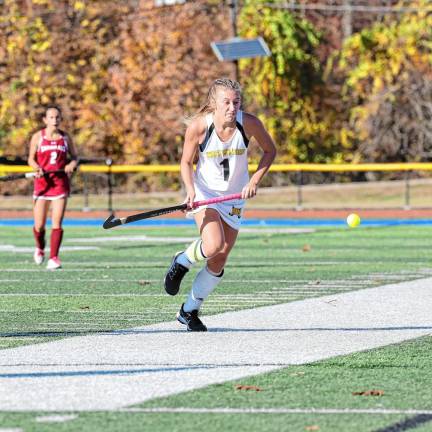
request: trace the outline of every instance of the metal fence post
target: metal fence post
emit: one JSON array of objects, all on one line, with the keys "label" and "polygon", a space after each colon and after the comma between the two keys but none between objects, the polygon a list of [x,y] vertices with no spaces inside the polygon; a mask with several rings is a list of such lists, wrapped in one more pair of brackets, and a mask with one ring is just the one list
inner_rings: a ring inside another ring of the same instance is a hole
[{"label": "metal fence post", "polygon": [[112,203],[112,172],[111,168],[113,163],[112,159],[109,158],[105,160],[105,162],[108,167],[107,175],[108,189],[108,210],[111,215],[114,215]]},{"label": "metal fence post", "polygon": [[89,197],[87,180],[87,176],[84,172],[83,175],[83,185],[84,201],[84,205],[82,210],[83,212],[87,212],[90,211],[89,204]]},{"label": "metal fence post", "polygon": [[297,211],[301,211],[303,209],[302,186],[303,180],[302,171],[297,171],[297,176],[296,174],[297,180],[297,200],[296,209]]},{"label": "metal fence post", "polygon": [[410,171],[405,171],[405,199],[404,208],[405,210],[409,210],[411,208],[410,203]]}]

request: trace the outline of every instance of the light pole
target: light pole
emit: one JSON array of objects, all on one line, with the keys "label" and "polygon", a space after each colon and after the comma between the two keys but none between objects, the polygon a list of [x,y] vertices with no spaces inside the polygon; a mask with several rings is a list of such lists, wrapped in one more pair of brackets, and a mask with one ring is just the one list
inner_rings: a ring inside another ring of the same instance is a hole
[{"label": "light pole", "polygon": [[219,61],[229,61],[234,63],[234,70],[235,80],[239,82],[239,58],[250,58],[264,56],[270,56],[271,52],[266,43],[262,37],[250,38],[244,38],[238,37],[237,20],[239,5],[238,0],[228,0],[228,6],[230,10],[231,30],[232,36],[229,40],[215,41],[211,42],[211,48]]},{"label": "light pole", "polygon": [[[237,32],[237,21],[238,5],[238,1],[236,0],[231,0],[230,4],[229,2],[232,31],[233,38],[237,38],[238,37]],[[234,65],[234,75],[235,81],[239,81],[239,63],[238,59],[234,59],[233,61]]]}]

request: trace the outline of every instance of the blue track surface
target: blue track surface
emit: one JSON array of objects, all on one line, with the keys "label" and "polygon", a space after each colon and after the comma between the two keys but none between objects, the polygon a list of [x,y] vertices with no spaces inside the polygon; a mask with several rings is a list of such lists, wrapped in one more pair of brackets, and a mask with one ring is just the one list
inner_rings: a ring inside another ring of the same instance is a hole
[{"label": "blue track surface", "polygon": [[[347,226],[345,219],[298,219],[288,218],[286,219],[245,219],[242,223],[243,226],[257,227],[290,226],[299,226],[303,227],[308,226],[322,226],[326,227],[343,226]],[[362,226],[390,226],[401,225],[432,226],[432,219],[362,219]],[[174,226],[189,226],[194,225],[194,221],[187,219],[167,219],[160,218],[156,219],[151,219],[135,222],[128,226],[151,226],[155,227]],[[103,219],[65,219],[62,225],[69,226],[100,226],[102,230]],[[4,219],[0,221],[0,227],[5,226],[12,226],[17,227],[24,226],[33,227],[33,219]]]}]

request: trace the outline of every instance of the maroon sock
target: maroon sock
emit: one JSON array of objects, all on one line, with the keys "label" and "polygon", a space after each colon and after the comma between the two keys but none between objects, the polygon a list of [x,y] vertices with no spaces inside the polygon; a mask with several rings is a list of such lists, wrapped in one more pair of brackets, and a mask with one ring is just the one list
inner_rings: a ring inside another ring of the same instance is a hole
[{"label": "maroon sock", "polygon": [[62,240],[63,234],[63,229],[59,228],[55,228],[57,229],[52,229],[51,233],[50,252],[50,258],[57,257],[59,252],[60,246]]},{"label": "maroon sock", "polygon": [[36,247],[42,250],[44,250],[45,246],[45,229],[41,229],[40,231],[37,231],[35,227],[33,227],[33,232],[36,244]]}]

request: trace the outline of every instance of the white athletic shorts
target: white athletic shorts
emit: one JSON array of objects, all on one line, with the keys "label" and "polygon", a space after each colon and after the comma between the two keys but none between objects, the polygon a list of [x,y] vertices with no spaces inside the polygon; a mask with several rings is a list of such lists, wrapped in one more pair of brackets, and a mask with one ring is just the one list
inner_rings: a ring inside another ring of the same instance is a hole
[{"label": "white athletic shorts", "polygon": [[63,198],[68,197],[68,195],[66,194],[60,194],[62,195],[50,196],[46,196],[40,195],[42,196],[33,195],[33,199],[36,200],[43,200],[52,201]]},{"label": "white athletic shorts", "polygon": [[[211,208],[215,209],[219,213],[221,217],[229,226],[238,231],[240,227],[243,215],[243,212],[245,204],[245,200],[233,200],[199,207],[191,211],[187,212],[186,217],[188,218],[192,218],[194,214],[206,208]],[[209,199],[214,198],[225,195],[215,192],[205,192],[201,190],[195,185],[195,190],[196,194],[195,201],[200,201]]]}]

